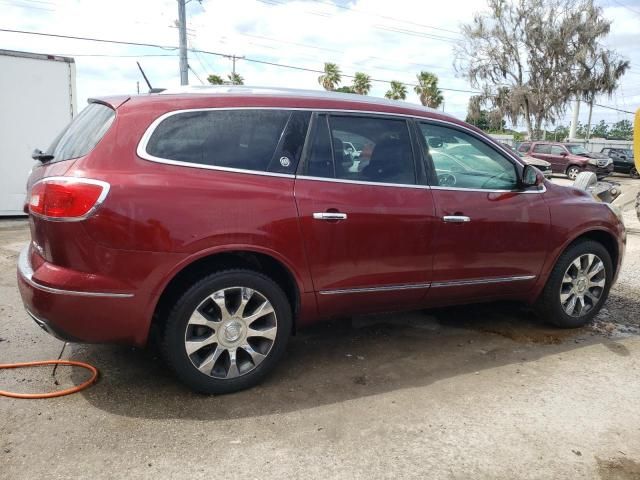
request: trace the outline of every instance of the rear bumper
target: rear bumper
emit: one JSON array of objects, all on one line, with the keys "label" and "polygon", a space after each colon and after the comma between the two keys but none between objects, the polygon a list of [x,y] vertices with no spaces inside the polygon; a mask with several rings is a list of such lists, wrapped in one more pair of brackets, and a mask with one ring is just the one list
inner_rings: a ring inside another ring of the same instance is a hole
[{"label": "rear bumper", "polygon": [[17,272],[18,287],[26,310],[39,326],[49,333],[65,341],[92,343],[100,343],[109,342],[135,344],[140,343],[136,326],[140,324],[141,315],[139,305],[133,292],[115,292],[91,290],[67,289],[65,285],[74,284],[73,277],[84,278],[85,273],[66,270],[59,275],[60,283],[53,285],[40,283],[32,267],[30,246],[26,246],[19,256]]}]

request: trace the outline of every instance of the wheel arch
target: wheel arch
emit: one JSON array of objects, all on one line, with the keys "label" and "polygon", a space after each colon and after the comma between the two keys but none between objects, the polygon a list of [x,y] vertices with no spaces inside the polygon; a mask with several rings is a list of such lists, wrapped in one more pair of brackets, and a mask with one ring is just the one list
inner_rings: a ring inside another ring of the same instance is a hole
[{"label": "wheel arch", "polygon": [[295,319],[300,308],[301,290],[301,283],[290,268],[283,261],[268,253],[247,249],[235,249],[215,252],[203,255],[182,266],[170,279],[164,286],[155,304],[151,320],[150,331],[162,329],[169,308],[189,286],[209,274],[228,269],[247,269],[259,272],[274,280],[283,290],[290,303],[294,320],[292,324],[295,331]]}]

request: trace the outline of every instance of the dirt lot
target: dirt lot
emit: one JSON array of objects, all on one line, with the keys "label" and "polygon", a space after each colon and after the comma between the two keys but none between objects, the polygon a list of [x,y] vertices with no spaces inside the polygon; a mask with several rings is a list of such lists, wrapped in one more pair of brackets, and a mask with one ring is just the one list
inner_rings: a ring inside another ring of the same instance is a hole
[{"label": "dirt lot", "polygon": [[[258,388],[218,398],[193,395],[171,377],[154,351],[112,346],[69,345],[63,357],[89,361],[102,371],[99,383],[83,393],[51,400],[15,400],[0,397],[0,478],[239,478],[462,478],[566,478],[639,479],[640,471],[640,225],[631,212],[625,212],[629,233],[627,256],[618,283],[594,325],[574,331],[561,331],[547,326],[521,306],[490,305],[351,319],[319,326],[293,337],[285,360],[267,382]],[[15,267],[18,251],[29,239],[25,221],[0,221],[0,363],[57,358],[62,344],[41,331],[24,313],[15,284]],[[0,388],[28,391],[55,389],[50,369],[37,369],[27,372],[0,371]],[[59,368],[57,377],[61,386],[81,382],[84,374]]]}]

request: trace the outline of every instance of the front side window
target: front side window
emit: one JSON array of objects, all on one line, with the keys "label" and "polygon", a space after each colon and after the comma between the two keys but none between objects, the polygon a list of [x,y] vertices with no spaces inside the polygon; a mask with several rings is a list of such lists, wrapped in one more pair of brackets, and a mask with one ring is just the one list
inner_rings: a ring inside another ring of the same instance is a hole
[{"label": "front side window", "polygon": [[546,144],[536,144],[533,149],[533,153],[544,154],[550,154],[551,150],[551,149],[550,145]]},{"label": "front side window", "polygon": [[47,150],[47,154],[53,155],[52,162],[67,160],[87,155],[97,144],[101,140],[115,119],[115,111],[111,108],[105,105],[97,103],[91,103],[62,131]]},{"label": "front side window", "polygon": [[307,175],[368,182],[400,184],[416,184],[415,168],[408,127],[405,120],[391,119],[375,117],[365,117],[330,115],[319,115],[314,139],[312,143],[307,170]]},{"label": "front side window", "polygon": [[152,134],[146,147],[146,152],[151,155],[163,159],[213,166],[260,171],[268,171],[294,174],[304,142],[309,115],[302,112],[292,112],[280,110],[243,110],[215,110],[184,112],[170,116],[160,123]]},{"label": "front side window", "polygon": [[565,151],[561,146],[551,146],[551,150],[550,151],[552,155],[561,155],[566,152]]},{"label": "front side window", "polygon": [[425,139],[427,159],[432,161],[435,169],[439,186],[460,188],[498,190],[514,190],[518,184],[516,170],[514,164],[495,150],[477,138],[457,129],[425,123],[419,123],[420,129]]},{"label": "front side window", "polygon": [[589,153],[585,148],[580,145],[567,145],[566,148],[574,155],[588,155]]}]

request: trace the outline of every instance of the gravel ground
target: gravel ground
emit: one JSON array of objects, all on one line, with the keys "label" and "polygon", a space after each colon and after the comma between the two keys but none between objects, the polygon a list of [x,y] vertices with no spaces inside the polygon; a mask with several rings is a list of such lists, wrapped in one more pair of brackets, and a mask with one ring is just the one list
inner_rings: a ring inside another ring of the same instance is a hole
[{"label": "gravel ground", "polygon": [[[69,345],[63,357],[91,362],[101,370],[100,382],[82,393],[51,400],[19,400],[0,398],[0,479],[63,478],[284,478],[314,478],[573,479],[577,478],[640,479],[640,381],[640,223],[626,211],[629,235],[627,253],[619,279],[605,308],[592,326],[570,331],[550,328],[520,305],[499,304],[354,318],[322,325],[302,332],[292,340],[285,361],[263,385],[248,391],[220,397],[205,397],[189,392],[171,377],[153,349],[140,350],[116,346]],[[63,345],[37,328],[23,311],[15,283],[15,265],[18,252],[29,236],[24,221],[0,221],[0,363],[55,358]],[[28,391],[49,390],[82,382],[84,373],[59,368],[56,387],[49,368],[0,372],[0,388]]]}]

